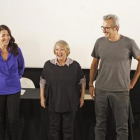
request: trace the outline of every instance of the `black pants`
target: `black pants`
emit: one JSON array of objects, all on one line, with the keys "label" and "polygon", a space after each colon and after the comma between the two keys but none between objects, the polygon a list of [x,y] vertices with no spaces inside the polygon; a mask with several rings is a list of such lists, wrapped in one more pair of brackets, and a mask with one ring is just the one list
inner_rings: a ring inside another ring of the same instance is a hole
[{"label": "black pants", "polygon": [[[8,117],[9,126],[10,140],[18,140],[19,123],[19,106],[20,96],[20,92],[17,93],[8,95],[0,95],[0,140],[5,140],[6,138],[5,139],[6,127],[6,117],[7,119]],[[7,118],[6,116],[6,111],[7,112]]]},{"label": "black pants", "polygon": [[64,140],[73,140],[73,129],[74,123],[75,113],[77,112],[68,112],[64,113],[50,112],[50,140],[60,140],[60,133],[62,127],[62,136],[63,138],[61,140],[63,139]]}]

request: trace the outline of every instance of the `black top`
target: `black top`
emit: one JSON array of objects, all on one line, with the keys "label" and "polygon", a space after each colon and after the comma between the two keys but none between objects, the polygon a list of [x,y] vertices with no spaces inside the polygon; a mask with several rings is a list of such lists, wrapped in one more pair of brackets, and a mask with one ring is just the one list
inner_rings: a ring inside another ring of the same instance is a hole
[{"label": "black top", "polygon": [[78,83],[80,83],[80,79],[84,78],[84,76],[81,68],[79,64],[75,61],[71,64],[68,67],[67,65],[61,66],[55,65],[53,64],[49,61],[47,61],[44,66],[42,74],[42,78],[45,79],[47,84],[45,92],[46,100],[47,104],[49,105],[49,109],[50,111],[59,112],[63,112],[74,111],[78,110],[79,104],[80,93],[80,89],[81,85]]}]

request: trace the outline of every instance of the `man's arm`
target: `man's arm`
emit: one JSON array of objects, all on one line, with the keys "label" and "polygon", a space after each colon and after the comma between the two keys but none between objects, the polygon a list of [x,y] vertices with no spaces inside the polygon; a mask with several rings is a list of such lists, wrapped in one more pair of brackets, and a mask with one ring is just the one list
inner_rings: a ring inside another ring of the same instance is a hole
[{"label": "man's arm", "polygon": [[132,89],[136,83],[139,77],[140,73],[140,56],[137,58],[138,62],[137,69],[136,70],[133,78],[130,83],[130,89]]},{"label": "man's arm", "polygon": [[89,84],[89,92],[91,96],[92,99],[94,99],[95,93],[94,95],[94,90],[93,81],[96,75],[96,74],[98,67],[99,59],[95,58],[93,58],[93,59],[90,70]]}]

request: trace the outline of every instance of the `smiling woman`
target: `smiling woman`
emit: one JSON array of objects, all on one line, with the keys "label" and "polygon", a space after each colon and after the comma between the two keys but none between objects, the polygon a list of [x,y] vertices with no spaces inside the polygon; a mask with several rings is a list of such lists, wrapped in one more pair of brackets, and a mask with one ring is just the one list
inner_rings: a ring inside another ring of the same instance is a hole
[{"label": "smiling woman", "polygon": [[[63,127],[62,129],[65,140],[72,140],[73,138],[73,125],[76,111],[83,106],[84,102],[85,86],[85,79],[79,63],[67,57],[70,53],[70,49],[69,46],[67,42],[62,40],[58,40],[60,41],[57,41],[54,47],[54,53],[56,56],[56,58],[48,61],[45,63],[41,77],[40,84],[40,88],[41,106],[45,108],[47,104],[48,105],[50,113],[50,135],[52,140],[54,139],[58,139],[59,137],[59,131],[61,127],[61,122]],[[45,91],[45,85],[47,85],[46,88],[46,94]],[[79,87],[79,83],[81,83],[81,87]]]},{"label": "smiling woman", "polygon": [[67,43],[67,42],[61,40],[57,42],[56,43],[54,47],[54,54],[55,54],[59,64],[64,66],[65,64],[65,60],[66,62],[67,57],[70,53],[70,49],[68,44]]},{"label": "smiling woman", "polygon": [[4,47],[4,46],[8,46],[9,42],[11,38],[7,30],[3,29],[0,34],[1,34],[0,37],[1,46]]},{"label": "smiling woman", "polygon": [[6,45],[7,47],[11,38],[7,30],[6,31],[5,29],[1,31],[0,35],[1,49],[1,56],[2,56],[4,61],[6,61],[9,53],[8,52]]},{"label": "smiling woman", "polygon": [[[6,118],[8,118],[10,125],[10,139],[18,140],[19,120],[19,109],[20,93],[21,87],[20,83],[20,79],[24,71],[24,59],[21,51],[17,44],[16,45],[15,40],[11,34],[11,32],[9,28],[5,25],[0,25],[0,140],[5,140],[5,136]],[[6,115],[6,110],[8,110],[8,117],[4,116]]]}]

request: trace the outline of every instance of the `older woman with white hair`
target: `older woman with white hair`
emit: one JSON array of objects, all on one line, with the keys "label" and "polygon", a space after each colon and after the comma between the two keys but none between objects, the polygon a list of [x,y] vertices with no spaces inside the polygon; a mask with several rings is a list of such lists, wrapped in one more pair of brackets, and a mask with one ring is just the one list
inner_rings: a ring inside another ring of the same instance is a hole
[{"label": "older woman with white hair", "polygon": [[[41,106],[45,108],[47,104],[49,109],[50,115],[50,136],[51,140],[59,140],[59,132],[62,127],[63,136],[63,140],[73,140],[73,126],[75,114],[78,109],[78,107],[82,107],[84,103],[85,85],[85,78],[79,63],[69,58],[68,56],[70,53],[70,49],[68,43],[62,40],[58,40],[60,41],[57,41],[54,47],[54,53],[56,56],[56,58],[51,60],[47,61],[44,66],[40,81],[40,88]],[[45,89],[46,86],[46,91]]]}]

